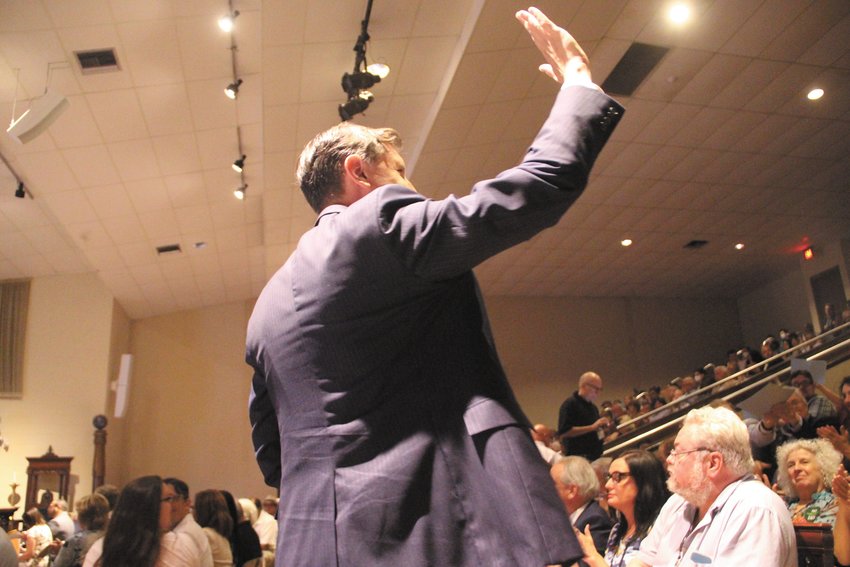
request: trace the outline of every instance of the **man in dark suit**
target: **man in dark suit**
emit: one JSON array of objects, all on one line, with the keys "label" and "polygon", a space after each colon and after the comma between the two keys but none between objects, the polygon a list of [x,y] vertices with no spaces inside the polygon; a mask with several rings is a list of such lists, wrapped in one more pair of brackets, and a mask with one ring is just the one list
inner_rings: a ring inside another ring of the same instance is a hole
[{"label": "man in dark suit", "polygon": [[572,37],[534,8],[516,14],[547,59],[540,69],[563,85],[550,115],[521,164],[473,187],[471,195],[432,201],[416,193],[406,175],[396,132],[343,124],[317,136],[302,152],[298,173],[301,189],[320,218],[259,296],[248,329],[246,360],[254,367],[250,411],[257,459],[268,484],[280,487],[277,566],[534,566],[571,563],[583,555],[528,430],[530,425],[516,401],[498,360],[472,268],[491,256],[525,240],[557,222],[585,187],[590,169],[620,117],[622,108],[593,85],[586,56]]},{"label": "man in dark suit", "polygon": [[600,487],[598,478],[592,466],[585,458],[577,456],[567,456],[556,462],[549,471],[556,487],[557,492],[567,511],[574,527],[583,534],[589,526],[594,546],[600,554],[604,556],[608,539],[613,525],[611,516],[600,506],[596,499],[599,493]]}]

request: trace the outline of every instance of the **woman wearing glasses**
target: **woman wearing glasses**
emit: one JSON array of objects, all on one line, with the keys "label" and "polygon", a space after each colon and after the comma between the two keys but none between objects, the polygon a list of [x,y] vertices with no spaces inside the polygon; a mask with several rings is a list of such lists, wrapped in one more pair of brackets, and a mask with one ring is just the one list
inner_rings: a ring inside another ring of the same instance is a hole
[{"label": "woman wearing glasses", "polygon": [[662,463],[651,453],[641,450],[633,450],[625,453],[611,463],[605,484],[608,505],[616,510],[618,521],[611,530],[604,557],[596,551],[589,533],[577,533],[585,555],[584,561],[590,567],[625,567],[637,552],[643,539],[650,530],[655,519],[669,495],[666,485],[666,476]]}]

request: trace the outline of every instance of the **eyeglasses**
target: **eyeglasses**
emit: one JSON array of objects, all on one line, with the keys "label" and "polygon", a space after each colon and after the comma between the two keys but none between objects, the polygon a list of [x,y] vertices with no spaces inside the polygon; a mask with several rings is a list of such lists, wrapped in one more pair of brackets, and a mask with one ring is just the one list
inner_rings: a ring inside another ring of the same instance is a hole
[{"label": "eyeglasses", "polygon": [[620,472],[616,471],[614,472],[605,474],[605,479],[607,483],[608,480],[612,480],[616,483],[620,483],[623,480],[631,476],[629,472]]},{"label": "eyeglasses", "polygon": [[691,453],[702,451],[707,451],[711,452],[714,449],[706,448],[697,448],[695,449],[682,451],[674,449],[670,450],[669,456],[674,458]]}]

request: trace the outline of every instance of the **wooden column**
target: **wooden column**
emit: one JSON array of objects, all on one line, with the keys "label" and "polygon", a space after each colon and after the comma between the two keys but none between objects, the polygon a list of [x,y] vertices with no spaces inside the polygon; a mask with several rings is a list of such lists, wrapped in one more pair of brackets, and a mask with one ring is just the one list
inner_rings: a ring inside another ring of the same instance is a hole
[{"label": "wooden column", "polygon": [[108,422],[104,415],[97,415],[93,420],[93,424],[96,429],[94,433],[94,447],[92,491],[104,484],[105,472],[105,450],[107,435],[105,428]]}]

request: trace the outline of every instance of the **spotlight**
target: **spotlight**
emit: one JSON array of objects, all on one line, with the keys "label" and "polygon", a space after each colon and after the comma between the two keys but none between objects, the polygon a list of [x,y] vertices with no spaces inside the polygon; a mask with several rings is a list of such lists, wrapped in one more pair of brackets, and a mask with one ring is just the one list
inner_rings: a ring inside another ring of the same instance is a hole
[{"label": "spotlight", "polygon": [[382,79],[387,77],[390,71],[390,69],[386,64],[382,63],[372,63],[367,66],[367,72],[378,77]]},{"label": "spotlight", "polygon": [[237,81],[228,85],[224,91],[227,97],[233,100],[235,100],[237,97],[240,85],[243,83],[242,79],[237,79]]},{"label": "spotlight", "polygon": [[239,16],[239,11],[234,11],[232,14],[221,18],[218,20],[218,24],[221,30],[225,32],[232,32],[235,23],[235,19]]},{"label": "spotlight", "polygon": [[374,99],[374,97],[370,91],[362,91],[355,96],[350,98],[345,104],[339,105],[338,109],[340,117],[344,122],[352,119],[354,115],[362,113],[367,109],[369,105]]},{"label": "spotlight", "polygon": [[234,191],[234,195],[237,199],[242,200],[244,200],[246,193],[247,188],[248,186],[247,185],[243,185],[238,188]]},{"label": "spotlight", "polygon": [[16,190],[14,194],[16,198],[25,198],[26,194],[26,191],[23,182],[19,182]]},{"label": "spotlight", "polygon": [[232,165],[233,170],[239,173],[243,171],[246,155],[242,155],[240,159],[235,160]]},{"label": "spotlight", "polygon": [[342,89],[347,93],[351,95],[357,91],[371,88],[375,84],[381,81],[381,77],[368,72],[357,72],[352,74],[344,73],[341,82]]}]

